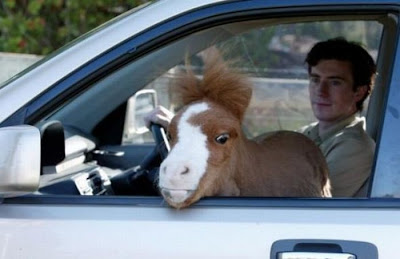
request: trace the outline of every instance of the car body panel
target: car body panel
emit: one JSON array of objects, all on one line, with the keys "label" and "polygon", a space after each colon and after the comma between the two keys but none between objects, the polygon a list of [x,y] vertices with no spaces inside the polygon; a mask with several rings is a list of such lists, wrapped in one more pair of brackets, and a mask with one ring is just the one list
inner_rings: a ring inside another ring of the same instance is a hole
[{"label": "car body panel", "polygon": [[[398,253],[398,234],[400,230],[400,200],[393,198],[325,199],[221,198],[205,198],[188,209],[176,210],[171,208],[159,197],[136,197],[45,195],[31,195],[0,200],[0,258],[69,258],[76,257],[99,258],[158,258],[162,257],[173,258],[268,258],[274,242],[282,240],[333,240],[365,242],[376,246],[380,258],[395,258]],[[185,28],[193,24],[201,25],[227,14],[233,20],[244,10],[255,13],[265,11],[277,14],[282,10],[292,14],[303,11],[308,12],[322,10],[328,14],[338,8],[350,13],[349,7],[361,6],[359,10],[389,10],[397,12],[400,7],[400,1],[362,1],[355,0],[319,1],[315,0],[247,1],[211,1],[160,1],[138,12],[128,16],[79,42],[6,85],[0,89],[0,125],[3,126],[29,122],[29,118],[61,96],[66,95],[80,83],[107,66],[124,55],[143,55],[162,44],[164,39],[169,42],[181,35],[173,33],[182,27],[182,34],[189,32]],[[382,130],[378,135],[377,167],[371,197],[384,197],[387,190],[393,193],[398,186],[399,168],[399,89],[400,53],[397,49],[391,78],[391,70],[387,75],[391,91],[387,91],[388,102],[383,109],[387,109]],[[393,186],[387,187],[386,175],[393,178]]]},{"label": "car body panel", "polygon": [[[165,207],[138,206],[76,205],[72,206],[48,205],[18,205],[4,204],[0,209],[0,221],[2,242],[2,255],[6,258],[44,258],[43,250],[46,250],[46,257],[69,258],[77,255],[92,258],[96,257],[133,258],[158,258],[164,256],[175,258],[219,258],[223,257],[236,258],[268,258],[272,243],[278,240],[286,239],[357,240],[375,244],[378,248],[380,258],[391,258],[398,247],[397,236],[400,229],[400,210],[391,208],[348,208],[344,209],[295,207],[280,208],[276,207],[237,207],[225,208],[209,206],[201,206],[191,209],[177,210]],[[385,238],[377,233],[384,233]]]}]

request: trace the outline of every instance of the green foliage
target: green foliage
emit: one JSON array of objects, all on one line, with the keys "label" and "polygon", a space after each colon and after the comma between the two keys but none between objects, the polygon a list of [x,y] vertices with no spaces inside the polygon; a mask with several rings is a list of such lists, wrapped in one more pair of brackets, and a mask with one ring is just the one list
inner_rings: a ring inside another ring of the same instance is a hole
[{"label": "green foliage", "polygon": [[73,39],[112,18],[134,7],[148,1],[140,0],[34,0],[0,0],[0,52],[28,53],[32,54],[45,55],[62,46]]}]

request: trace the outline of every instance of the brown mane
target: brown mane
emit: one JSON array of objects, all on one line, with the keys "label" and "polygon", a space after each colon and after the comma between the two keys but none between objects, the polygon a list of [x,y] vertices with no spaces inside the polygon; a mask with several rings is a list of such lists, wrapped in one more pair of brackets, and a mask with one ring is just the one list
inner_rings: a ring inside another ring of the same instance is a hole
[{"label": "brown mane", "polygon": [[186,66],[186,70],[178,79],[176,83],[176,91],[183,105],[185,105],[206,99],[219,104],[225,107],[230,111],[241,121],[248,106],[252,95],[252,90],[246,77],[236,71],[232,72],[233,68],[229,67],[229,63],[223,61],[219,53],[215,50],[207,52],[204,56],[204,73],[202,79],[197,78],[187,63]]}]

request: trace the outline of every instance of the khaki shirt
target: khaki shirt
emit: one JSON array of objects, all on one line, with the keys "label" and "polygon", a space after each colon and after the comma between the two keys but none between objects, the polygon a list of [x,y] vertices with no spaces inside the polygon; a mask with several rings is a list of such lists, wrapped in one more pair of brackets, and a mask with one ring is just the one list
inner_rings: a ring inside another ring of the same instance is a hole
[{"label": "khaki shirt", "polygon": [[319,136],[318,123],[314,123],[304,127],[300,131],[316,143],[322,151],[326,159],[329,170],[333,197],[350,197],[363,195],[367,194],[360,192],[363,186],[367,181],[371,172],[375,148],[375,143],[371,137],[369,137],[365,131],[365,122],[364,118],[357,117],[353,115],[348,118],[331,127],[325,134]]}]

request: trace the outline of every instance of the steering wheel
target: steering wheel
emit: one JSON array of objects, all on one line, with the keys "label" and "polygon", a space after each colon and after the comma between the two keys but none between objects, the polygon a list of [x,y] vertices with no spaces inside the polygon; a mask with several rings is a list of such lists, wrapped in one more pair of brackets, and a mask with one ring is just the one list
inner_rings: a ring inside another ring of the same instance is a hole
[{"label": "steering wheel", "polygon": [[150,127],[155,143],[155,147],[143,160],[138,166],[127,170],[121,174],[114,176],[111,180],[112,185],[115,194],[120,195],[158,195],[158,190],[155,184],[158,178],[159,166],[161,163],[167,156],[170,149],[168,140],[166,136],[165,131],[159,124],[151,124]]},{"label": "steering wheel", "polygon": [[164,128],[158,124],[151,123],[150,128],[152,134],[155,141],[156,147],[155,147],[162,160],[164,160],[167,156],[170,150],[169,142],[165,132]]}]

